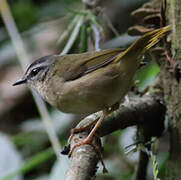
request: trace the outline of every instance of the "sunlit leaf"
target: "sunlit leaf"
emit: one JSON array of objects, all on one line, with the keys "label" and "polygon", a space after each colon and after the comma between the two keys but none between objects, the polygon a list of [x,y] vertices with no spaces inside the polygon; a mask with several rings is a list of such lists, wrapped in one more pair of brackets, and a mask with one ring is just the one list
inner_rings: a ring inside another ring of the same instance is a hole
[{"label": "sunlit leaf", "polygon": [[148,64],[144,67],[139,70],[136,74],[135,79],[136,83],[136,87],[137,87],[139,91],[143,91],[145,88],[153,83],[155,78],[159,72],[160,70],[159,66],[154,62],[152,60],[152,62]]}]

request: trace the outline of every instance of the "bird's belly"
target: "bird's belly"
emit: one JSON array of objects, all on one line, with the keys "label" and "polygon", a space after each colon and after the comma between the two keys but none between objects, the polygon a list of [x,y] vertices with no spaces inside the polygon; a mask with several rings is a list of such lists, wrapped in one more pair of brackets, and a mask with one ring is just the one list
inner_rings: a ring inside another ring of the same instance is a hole
[{"label": "bird's belly", "polygon": [[[131,82],[132,78],[126,74],[120,72],[119,64],[117,65],[112,65],[112,70],[109,64],[109,68],[104,68],[104,73],[103,69],[95,71],[97,73],[91,73],[84,76],[76,80],[66,82],[56,91],[60,93],[57,97],[56,103],[56,107],[61,111],[68,113],[84,114],[93,113],[106,108],[110,107],[115,104],[120,102],[125,95],[129,89]],[[59,91],[61,88],[61,92]]]},{"label": "bird's belly", "polygon": [[96,112],[100,110],[102,110],[111,106],[118,102],[118,99],[121,97],[113,97],[113,94],[110,99],[109,96],[105,96],[101,94],[97,93],[92,94],[92,92],[90,96],[90,94],[77,94],[74,96],[69,97],[65,96],[66,97],[61,97],[60,102],[57,107],[60,111],[68,113],[83,114],[88,114]]},{"label": "bird's belly", "polygon": [[65,99],[62,99],[60,104],[59,104],[57,108],[61,111],[66,113],[81,114],[90,114],[106,108],[106,106],[101,103],[100,104],[98,103],[93,102],[93,103],[89,101],[88,103],[87,99],[81,101],[79,100],[74,100],[70,105],[69,100]]},{"label": "bird's belly", "polygon": [[122,86],[118,79],[114,81],[110,82],[106,85],[107,84],[102,85],[98,84],[93,87],[92,88],[92,85],[89,86],[86,82],[86,86],[85,84],[82,84],[76,89],[74,85],[66,94],[62,94],[62,96],[59,96],[59,101],[57,108],[61,111],[68,113],[84,114],[85,113],[87,114],[96,112],[112,106],[113,105],[120,102],[127,92],[129,88],[123,83]]}]

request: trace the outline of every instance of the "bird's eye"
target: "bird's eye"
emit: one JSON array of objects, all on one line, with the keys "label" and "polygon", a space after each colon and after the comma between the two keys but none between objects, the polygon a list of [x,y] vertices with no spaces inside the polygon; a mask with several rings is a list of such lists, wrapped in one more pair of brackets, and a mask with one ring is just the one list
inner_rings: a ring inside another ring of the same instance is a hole
[{"label": "bird's eye", "polygon": [[40,68],[36,68],[31,71],[31,76],[36,76],[39,72],[41,69]]}]

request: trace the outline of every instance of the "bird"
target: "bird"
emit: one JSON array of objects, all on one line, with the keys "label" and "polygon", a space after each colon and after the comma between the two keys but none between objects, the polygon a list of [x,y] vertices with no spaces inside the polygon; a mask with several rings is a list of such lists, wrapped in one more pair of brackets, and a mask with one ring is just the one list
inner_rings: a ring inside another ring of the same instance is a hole
[{"label": "bird", "polygon": [[81,145],[86,144],[90,144],[94,135],[95,135],[97,129],[101,124],[104,119],[109,113],[118,108],[120,103],[129,90],[133,83],[134,76],[142,60],[142,58],[146,51],[156,44],[162,37],[170,31],[170,26],[167,26],[150,31],[139,38],[125,50],[119,48],[96,51],[77,54],[55,55],[51,55],[40,58],[34,61],[27,69],[22,78],[16,81],[13,85],[14,86],[22,84],[26,84],[37,91],[47,102],[61,111],[66,113],[81,114],[90,114],[102,110],[103,112],[99,119],[96,121],[87,138],[75,145],[72,150]]}]

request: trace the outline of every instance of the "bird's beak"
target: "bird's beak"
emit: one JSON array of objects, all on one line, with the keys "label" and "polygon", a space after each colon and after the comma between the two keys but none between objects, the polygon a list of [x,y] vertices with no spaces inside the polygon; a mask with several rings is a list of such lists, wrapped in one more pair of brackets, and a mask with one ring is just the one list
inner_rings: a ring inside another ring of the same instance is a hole
[{"label": "bird's beak", "polygon": [[18,80],[12,85],[14,86],[26,83],[27,81],[27,79],[25,78],[23,78]]}]

